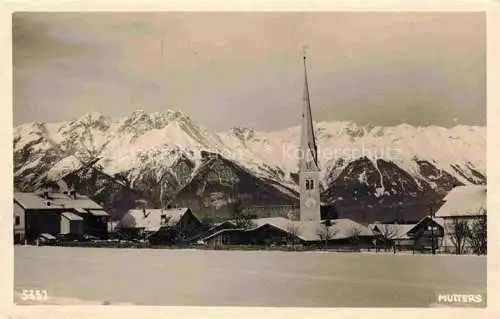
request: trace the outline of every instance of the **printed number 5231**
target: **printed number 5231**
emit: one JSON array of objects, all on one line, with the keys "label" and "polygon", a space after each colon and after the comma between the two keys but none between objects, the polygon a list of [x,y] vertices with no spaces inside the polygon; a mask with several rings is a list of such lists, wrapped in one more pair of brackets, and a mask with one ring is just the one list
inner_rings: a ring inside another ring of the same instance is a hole
[{"label": "printed number 5231", "polygon": [[48,295],[46,290],[30,289],[24,289],[23,291],[22,289],[21,299],[24,301],[30,300],[31,301],[45,301],[48,299]]}]

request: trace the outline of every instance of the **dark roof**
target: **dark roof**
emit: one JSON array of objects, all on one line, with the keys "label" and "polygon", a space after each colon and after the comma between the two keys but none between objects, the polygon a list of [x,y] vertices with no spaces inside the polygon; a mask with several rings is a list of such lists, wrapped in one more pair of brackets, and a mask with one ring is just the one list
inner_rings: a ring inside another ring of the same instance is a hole
[{"label": "dark roof", "polygon": [[432,219],[435,223],[444,228],[444,219],[442,218],[433,218],[430,216],[426,216],[424,217],[408,231],[408,233],[412,233],[413,232],[423,223],[427,220],[430,219]]}]

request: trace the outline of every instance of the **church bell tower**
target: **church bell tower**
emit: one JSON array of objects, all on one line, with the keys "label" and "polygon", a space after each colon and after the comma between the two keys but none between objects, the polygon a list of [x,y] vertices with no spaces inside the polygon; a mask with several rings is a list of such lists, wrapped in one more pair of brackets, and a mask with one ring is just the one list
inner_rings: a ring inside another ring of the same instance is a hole
[{"label": "church bell tower", "polygon": [[301,129],[301,137],[299,155],[300,153],[299,172],[300,194],[300,221],[320,221],[321,217],[319,177],[320,173],[317,148],[314,131],[313,124],[309,93],[307,73],[306,57],[304,53],[303,59],[304,67],[304,82],[303,105]]}]

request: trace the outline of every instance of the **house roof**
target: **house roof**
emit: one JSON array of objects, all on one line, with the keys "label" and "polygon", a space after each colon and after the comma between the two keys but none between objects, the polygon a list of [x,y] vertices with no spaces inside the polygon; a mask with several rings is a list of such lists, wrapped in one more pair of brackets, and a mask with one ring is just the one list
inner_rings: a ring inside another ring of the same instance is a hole
[{"label": "house roof", "polygon": [[94,216],[109,216],[109,215],[106,211],[102,210],[88,210],[88,212]]},{"label": "house roof", "polygon": [[79,221],[83,220],[83,218],[73,213],[69,212],[63,212],[61,215],[66,218],[70,220],[75,220],[73,221],[81,220]]},{"label": "house roof", "polygon": [[[251,220],[254,226],[254,227],[247,229],[248,232],[254,231],[266,225],[272,226],[287,232],[291,231],[293,226],[296,230],[297,237],[304,241],[317,241],[321,240],[318,232],[323,226],[322,221],[295,221],[280,217],[273,217],[271,218],[260,218]],[[345,239],[351,237],[353,229],[359,229],[359,236],[373,236],[373,234],[367,227],[348,219],[336,219],[331,221],[332,225],[331,227],[333,236],[330,238],[334,240],[339,239]],[[226,231],[242,231],[242,229],[238,228],[236,229],[224,229],[213,234],[203,239],[206,240],[218,235]]]},{"label": "house roof", "polygon": [[207,231],[207,233],[211,233],[215,230],[222,227],[229,227],[233,228],[237,227],[237,225],[235,221],[231,220],[227,220],[222,222],[216,223],[215,222],[211,228]]},{"label": "house roof", "polygon": [[407,232],[412,232],[413,230],[417,228],[424,222],[429,219],[431,219],[437,223],[439,225],[443,227],[444,227],[444,219],[442,218],[433,218],[430,216],[426,216],[424,217]]},{"label": "house roof", "polygon": [[[62,193],[50,193],[48,201],[44,198],[42,193],[14,192],[14,199],[19,205],[25,209],[36,210],[51,210],[59,208],[62,209],[89,209],[102,210],[103,208],[88,197],[83,195],[77,194],[75,199]],[[46,204],[50,201],[50,206]]]},{"label": "house roof", "polygon": [[416,226],[416,224],[369,224],[368,227],[370,229],[375,233],[380,232],[385,233],[386,236],[391,239],[409,239],[408,232]]},{"label": "house roof", "polygon": [[244,232],[248,231],[242,228],[233,228],[231,229],[223,229],[209,235],[201,239],[204,241],[208,240],[221,234],[225,232]]},{"label": "house roof", "polygon": [[[330,220],[331,224],[330,229],[332,229],[333,237],[330,239],[334,240],[350,238],[353,234],[353,230],[358,230],[358,236],[373,236],[372,231],[365,226],[362,225],[349,219],[334,219]],[[325,225],[317,221],[296,221],[293,223],[298,229],[298,237],[306,241],[316,241],[320,240],[320,236],[318,234],[318,230]]]},{"label": "house roof", "polygon": [[178,223],[181,218],[189,211],[189,208],[174,208],[165,210],[157,209],[146,209],[145,212],[141,209],[133,209],[128,211],[124,216],[121,221],[122,227],[129,228],[143,228],[147,231],[158,231],[163,225],[161,216],[165,215],[168,220],[168,226],[173,226]]},{"label": "house roof", "polygon": [[236,226],[236,222],[232,220],[227,220],[222,222],[216,223],[215,223],[213,227],[212,228],[212,229],[218,227],[223,226],[221,225]]},{"label": "house roof", "polygon": [[436,217],[474,216],[485,214],[487,209],[486,190],[487,190],[485,185],[468,185],[466,186],[459,186],[452,189],[444,199],[445,203],[441,207],[435,214]]},{"label": "house roof", "polygon": [[44,233],[40,234],[40,237],[44,238],[48,240],[52,240],[57,239],[56,237],[51,234],[47,233]]}]

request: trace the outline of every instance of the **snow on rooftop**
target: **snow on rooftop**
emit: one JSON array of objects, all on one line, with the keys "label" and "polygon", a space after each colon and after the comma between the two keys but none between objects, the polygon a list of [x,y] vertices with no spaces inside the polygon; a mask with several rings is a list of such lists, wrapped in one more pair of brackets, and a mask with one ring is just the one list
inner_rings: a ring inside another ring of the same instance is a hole
[{"label": "snow on rooftop", "polygon": [[69,220],[79,221],[83,221],[83,218],[73,213],[69,212],[66,212],[62,213],[62,215],[63,216]]},{"label": "snow on rooftop", "polygon": [[408,234],[410,230],[411,230],[418,224],[382,224],[379,223],[375,224],[369,224],[367,227],[375,233],[380,232],[386,237],[392,239],[406,239],[410,238]]},{"label": "snow on rooftop", "polygon": [[416,228],[422,223],[428,219],[431,219],[439,225],[443,227],[444,227],[444,219],[442,218],[434,218],[430,216],[425,216],[415,224],[415,226],[411,229],[409,230],[411,231]]},{"label": "snow on rooftop", "polygon": [[436,217],[470,216],[476,216],[485,213],[487,209],[486,192],[486,185],[467,185],[465,186],[459,186],[452,189],[444,199],[445,203],[441,207],[435,214]]},{"label": "snow on rooftop", "polygon": [[[80,194],[76,194],[76,199],[71,198],[71,197],[61,193],[49,193],[49,200],[45,200],[41,194],[24,192],[16,192],[14,195],[14,200],[25,209],[29,209],[44,210],[58,208],[77,209],[79,208],[87,210],[89,209],[102,210],[103,208],[88,197]],[[46,205],[48,201],[51,205]]]},{"label": "snow on rooftop", "polygon": [[[296,221],[281,217],[272,217],[268,218],[252,219],[253,227],[247,230],[252,231],[267,225],[273,226],[286,232],[294,231],[299,239],[306,241],[319,241],[320,239],[318,234],[321,229],[324,228],[324,221]],[[371,230],[364,226],[349,219],[337,219],[331,220],[331,224],[330,228],[333,236],[332,237],[333,240],[350,238],[353,234],[353,230],[359,230],[359,236],[372,236],[373,234]],[[207,239],[227,230],[222,230],[215,233],[206,238]]]},{"label": "snow on rooftop", "polygon": [[157,231],[164,225],[163,223],[162,216],[165,216],[168,221],[168,225],[172,226],[176,224],[188,210],[188,208],[173,208],[171,209],[146,209],[145,211],[141,209],[133,209],[128,211],[124,216],[121,221],[122,227],[129,228],[143,228],[147,231]]}]

